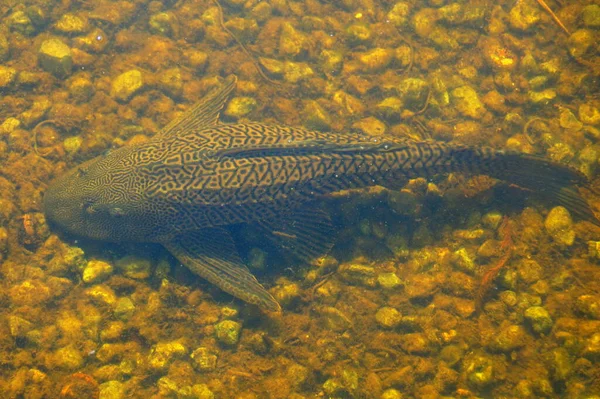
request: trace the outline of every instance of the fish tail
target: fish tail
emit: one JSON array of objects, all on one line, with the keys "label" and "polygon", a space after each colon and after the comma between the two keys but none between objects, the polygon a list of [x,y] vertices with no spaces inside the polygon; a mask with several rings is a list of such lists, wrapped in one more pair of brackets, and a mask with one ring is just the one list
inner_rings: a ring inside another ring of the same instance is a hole
[{"label": "fish tail", "polygon": [[579,189],[589,187],[588,179],[584,174],[568,166],[538,156],[514,152],[499,151],[487,148],[456,147],[450,150],[451,155],[449,158],[455,169],[476,173],[483,173],[493,177],[539,193],[545,198],[568,209],[572,215],[580,219],[588,221],[600,227],[600,221],[596,216],[588,203],[581,195]]}]

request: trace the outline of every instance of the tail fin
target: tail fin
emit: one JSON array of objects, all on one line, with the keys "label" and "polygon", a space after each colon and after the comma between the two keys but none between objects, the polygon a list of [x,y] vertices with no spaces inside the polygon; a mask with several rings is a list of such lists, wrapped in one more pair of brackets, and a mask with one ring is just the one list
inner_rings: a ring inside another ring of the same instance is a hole
[{"label": "tail fin", "polygon": [[568,209],[573,216],[590,222],[600,227],[600,222],[585,199],[580,195],[579,188],[589,186],[588,178],[580,172],[568,166],[537,156],[512,152],[490,152],[484,151],[483,155],[486,172],[491,176],[540,193],[551,201]]}]

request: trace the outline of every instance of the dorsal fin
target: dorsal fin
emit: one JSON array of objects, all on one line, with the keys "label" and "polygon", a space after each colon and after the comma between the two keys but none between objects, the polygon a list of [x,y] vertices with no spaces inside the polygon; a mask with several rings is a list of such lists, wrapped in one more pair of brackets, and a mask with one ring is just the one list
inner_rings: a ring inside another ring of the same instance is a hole
[{"label": "dorsal fin", "polygon": [[183,132],[197,131],[217,124],[220,113],[236,84],[238,78],[234,75],[231,75],[226,78],[221,86],[210,91],[202,100],[185,112],[183,116],[172,121],[153,137],[161,140],[179,135]]}]

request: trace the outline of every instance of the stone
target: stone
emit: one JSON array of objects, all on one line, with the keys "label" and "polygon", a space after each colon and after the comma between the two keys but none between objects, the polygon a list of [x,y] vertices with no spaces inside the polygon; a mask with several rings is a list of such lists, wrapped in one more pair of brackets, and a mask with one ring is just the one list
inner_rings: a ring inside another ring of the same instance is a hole
[{"label": "stone", "polygon": [[564,245],[569,246],[573,245],[575,240],[576,234],[573,228],[573,224],[571,216],[568,210],[561,206],[559,206],[552,209],[547,216],[544,222],[546,230],[551,237],[557,242]]},{"label": "stone", "polygon": [[586,29],[581,29],[572,33],[569,37],[567,43],[567,47],[569,52],[573,57],[578,58],[584,56],[595,43],[596,41],[593,31]]},{"label": "stone", "polygon": [[116,380],[111,380],[100,384],[99,389],[100,390],[99,394],[99,398],[104,399],[121,399],[125,398],[126,389],[125,385],[121,382]]},{"label": "stone", "polygon": [[10,44],[7,38],[4,34],[0,33],[0,62],[3,62],[9,59],[10,53]]},{"label": "stone", "polygon": [[122,274],[127,277],[138,280],[143,280],[149,278],[152,272],[152,262],[148,259],[139,257],[134,255],[130,255],[122,258],[116,261],[116,267],[121,270]]},{"label": "stone", "polygon": [[67,346],[59,349],[54,353],[53,357],[53,361],[52,365],[62,369],[69,370],[76,370],[80,368],[83,364],[84,360],[80,352],[72,346]]},{"label": "stone", "polygon": [[477,93],[471,86],[461,86],[451,91],[452,97],[454,104],[459,112],[463,115],[475,119],[481,119],[485,113],[486,110]]},{"label": "stone", "polygon": [[352,128],[361,132],[364,134],[371,136],[379,136],[385,134],[386,131],[386,127],[384,123],[378,119],[374,117],[366,117],[352,124]]},{"label": "stone", "polygon": [[62,15],[59,20],[55,23],[54,28],[58,31],[65,34],[81,34],[86,32],[89,28],[87,19],[77,15],[71,13],[67,13]]},{"label": "stone", "polygon": [[596,4],[591,4],[585,7],[584,7],[581,14],[584,26],[596,28],[600,27],[600,5]]},{"label": "stone", "polygon": [[119,101],[126,102],[145,87],[145,82],[141,71],[133,69],[123,73],[118,76],[112,81],[110,95]]},{"label": "stone", "polygon": [[87,264],[83,270],[83,274],[82,278],[84,282],[89,284],[99,282],[105,279],[111,275],[113,271],[112,265],[106,262],[98,260],[90,260]]},{"label": "stone", "polygon": [[501,329],[494,337],[490,343],[489,346],[491,350],[501,352],[510,352],[525,345],[525,341],[526,333],[524,327],[517,325],[510,325]]},{"label": "stone", "polygon": [[170,68],[161,72],[158,76],[157,83],[159,88],[172,97],[180,97],[183,93],[183,85],[184,85],[180,68]]},{"label": "stone", "polygon": [[407,26],[409,15],[410,17],[410,6],[408,2],[397,2],[387,14],[387,20],[393,24],[398,28],[403,28]]},{"label": "stone", "polygon": [[509,13],[509,24],[514,28],[521,31],[525,31],[536,25],[541,20],[541,13],[540,8],[535,4],[524,1],[520,1],[515,3],[515,4]]},{"label": "stone", "polygon": [[73,60],[71,50],[66,44],[59,39],[54,38],[43,41],[41,45],[38,54],[38,60],[42,68],[46,71],[51,73],[57,77],[63,78],[71,74],[73,64]]},{"label": "stone", "polygon": [[192,352],[191,357],[193,361],[193,365],[200,371],[207,371],[215,369],[217,361],[217,355],[208,348],[204,347],[200,347]]},{"label": "stone", "polygon": [[231,320],[223,320],[215,325],[215,335],[218,341],[223,344],[228,346],[232,346],[237,344],[239,340],[242,327],[241,323]]},{"label": "stone", "polygon": [[109,305],[111,306],[115,304],[117,300],[117,298],[114,292],[110,287],[103,285],[97,285],[86,290],[86,294],[94,303],[102,305]]},{"label": "stone", "polygon": [[180,341],[172,341],[170,342],[160,342],[155,345],[148,357],[148,366],[157,371],[165,371],[172,362],[177,358],[183,358],[188,352],[186,347]]},{"label": "stone", "polygon": [[116,318],[120,320],[125,321],[129,320],[133,315],[135,311],[135,306],[133,302],[130,298],[126,297],[121,297],[117,302],[113,313]]},{"label": "stone", "polygon": [[389,329],[397,327],[400,323],[402,317],[399,311],[392,307],[387,307],[387,306],[379,309],[375,314],[375,318],[378,324],[382,327]]},{"label": "stone", "polygon": [[395,55],[395,51],[385,48],[375,48],[364,53],[359,54],[358,59],[361,65],[364,72],[376,72],[381,70],[389,66]]},{"label": "stone", "polygon": [[279,40],[279,53],[285,56],[289,56],[294,57],[300,54],[304,49],[306,41],[305,35],[301,33],[294,28],[292,24],[286,22],[281,25],[281,32]]},{"label": "stone", "polygon": [[312,100],[307,100],[309,101],[305,101],[304,106],[302,113],[303,117],[303,125],[310,130],[327,131],[331,129],[332,121],[331,117],[327,111],[316,101]]},{"label": "stone", "polygon": [[15,68],[9,67],[2,65],[0,65],[0,89],[7,88],[12,85],[15,81],[17,77],[17,71]]},{"label": "stone", "polygon": [[404,285],[401,279],[394,273],[382,273],[377,275],[377,281],[380,287],[386,290],[393,290]]},{"label": "stone", "polygon": [[530,324],[532,328],[536,333],[541,334],[545,334],[549,333],[553,325],[553,321],[550,315],[546,309],[540,306],[533,306],[526,309],[524,313],[524,317]]}]

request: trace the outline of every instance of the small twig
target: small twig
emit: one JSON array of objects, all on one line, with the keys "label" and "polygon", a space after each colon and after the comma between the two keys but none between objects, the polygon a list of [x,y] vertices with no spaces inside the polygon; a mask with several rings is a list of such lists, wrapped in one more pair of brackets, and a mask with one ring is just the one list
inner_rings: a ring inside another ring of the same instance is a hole
[{"label": "small twig", "polygon": [[550,8],[546,3],[544,0],[536,0],[541,7],[550,15],[555,22],[566,34],[570,36],[570,32],[562,22]]},{"label": "small twig", "polygon": [[282,83],[273,80],[268,77],[261,68],[260,66],[241,41],[237,37],[233,32],[226,27],[224,21],[224,16],[223,10],[218,0],[213,0],[219,11],[219,23],[222,29],[230,35],[240,47],[252,63],[263,79],[272,84],[279,85]]},{"label": "small twig", "polygon": [[34,151],[38,156],[43,157],[44,157],[48,155],[52,152],[52,148],[48,149],[50,150],[43,154],[40,153],[38,149],[37,134],[38,128],[39,128],[47,124],[53,124],[58,127],[59,123],[60,122],[54,119],[50,119],[41,122],[36,125],[33,129],[33,143]]}]

